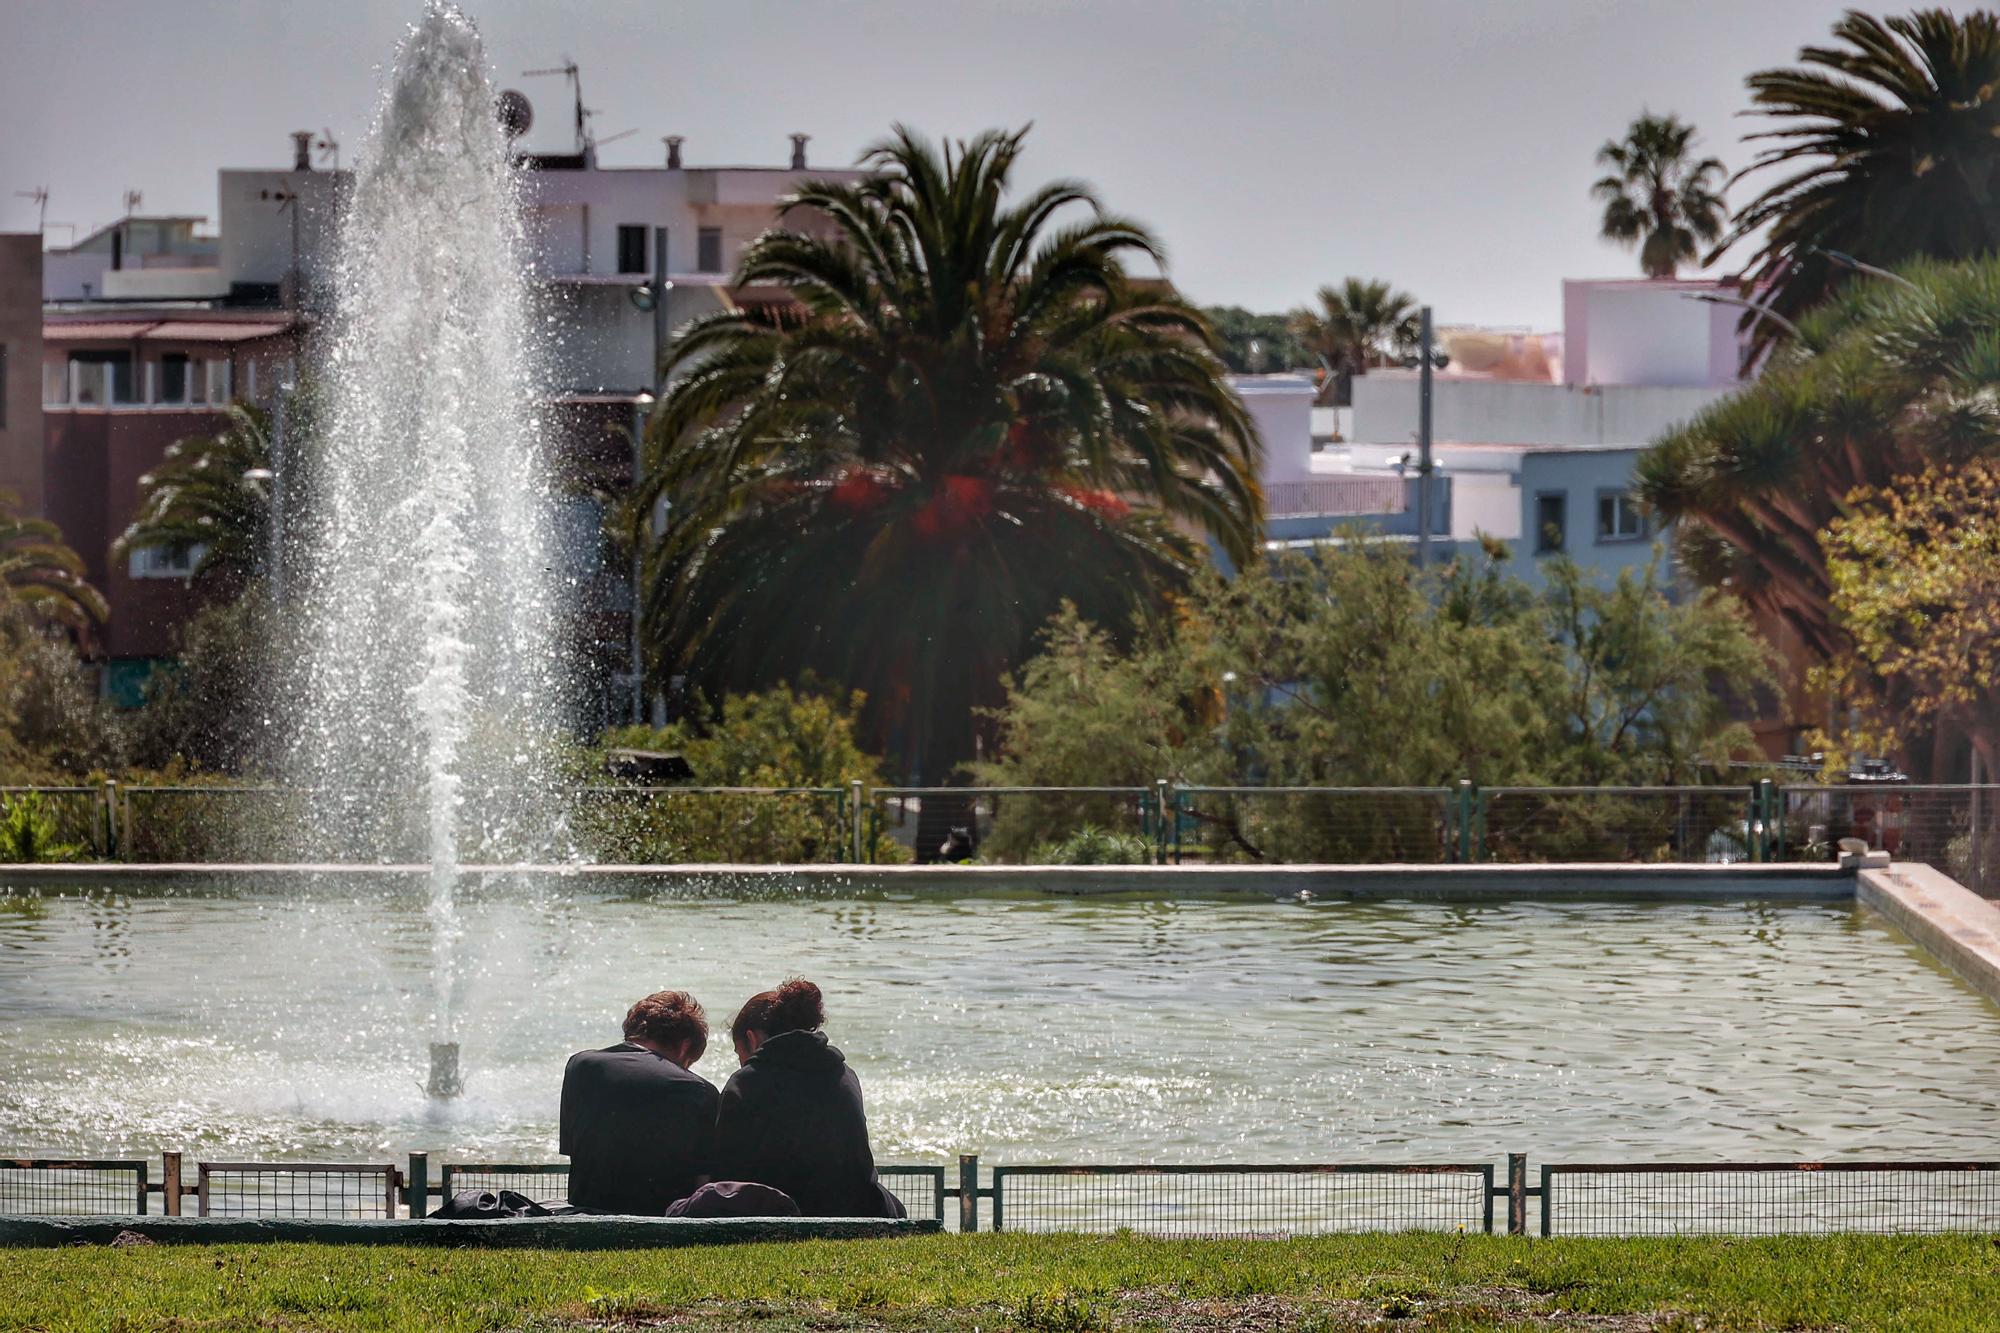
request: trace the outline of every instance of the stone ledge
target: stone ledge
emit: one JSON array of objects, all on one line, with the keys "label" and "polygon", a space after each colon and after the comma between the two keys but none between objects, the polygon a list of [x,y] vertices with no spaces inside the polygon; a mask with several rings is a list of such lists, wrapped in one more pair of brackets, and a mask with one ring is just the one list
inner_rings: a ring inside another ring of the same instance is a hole
[{"label": "stone ledge", "polygon": [[0,1216],[0,1248],[56,1247],[83,1244],[108,1245],[125,1232],[158,1244],[300,1243],[611,1250],[817,1239],[877,1239],[939,1232],[943,1225],[936,1220],[753,1218],[695,1219],[574,1215],[470,1220],[420,1219],[375,1220],[296,1218],[86,1217]]},{"label": "stone ledge", "polygon": [[1856,900],[1878,911],[1987,998],[2000,1004],[2000,907],[1980,897],[1936,869],[1921,863],[1900,863],[1888,869],[1862,869],[1856,877]]},{"label": "stone ledge", "polygon": [[[1008,890],[1060,895],[1142,894],[1155,896],[1259,894],[1286,898],[1303,892],[1331,897],[1428,897],[1478,899],[1734,899],[1768,897],[1851,898],[1854,870],[1831,863],[1708,864],[1542,863],[1448,865],[1354,864],[1125,866],[847,865],[756,866],[737,864],[631,865],[470,865],[462,871],[468,888],[527,874],[599,889],[693,888],[839,892],[986,892]],[[416,865],[158,864],[0,865],[0,887],[170,888],[289,881],[400,883],[427,880],[430,868]]]}]

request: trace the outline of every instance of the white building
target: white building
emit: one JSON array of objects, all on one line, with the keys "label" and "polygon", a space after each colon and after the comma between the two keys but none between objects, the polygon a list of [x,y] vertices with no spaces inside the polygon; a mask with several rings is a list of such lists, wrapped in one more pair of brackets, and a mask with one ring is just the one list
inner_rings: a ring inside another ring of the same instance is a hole
[{"label": "white building", "polygon": [[[1722,293],[1715,282],[1644,279],[1564,282],[1565,327],[1560,334],[1446,328],[1438,338],[1450,364],[1433,374],[1432,417],[1437,504],[1431,533],[1451,546],[1475,542],[1482,535],[1508,542],[1513,573],[1539,582],[1542,558],[1559,551],[1604,574],[1644,564],[1654,557],[1654,526],[1630,495],[1634,462],[1653,441],[1741,383],[1739,308],[1705,299]],[[1352,413],[1341,440],[1318,447],[1290,423],[1266,437],[1273,542],[1295,545],[1330,536],[1351,522],[1398,537],[1413,537],[1420,379],[1417,370],[1377,369],[1354,379]],[[1402,503],[1379,487],[1386,480],[1410,483]],[[1302,457],[1314,481],[1301,491],[1294,478]],[[1381,508],[1361,520],[1369,501]]]}]

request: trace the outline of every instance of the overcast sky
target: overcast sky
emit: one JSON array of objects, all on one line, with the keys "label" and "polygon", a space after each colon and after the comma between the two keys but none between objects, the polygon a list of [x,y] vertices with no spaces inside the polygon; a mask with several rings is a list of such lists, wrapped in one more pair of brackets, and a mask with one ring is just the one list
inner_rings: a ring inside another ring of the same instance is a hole
[{"label": "overcast sky", "polygon": [[[784,162],[791,130],[810,132],[815,164],[845,164],[898,119],[936,137],[1034,121],[1025,176],[1077,175],[1093,183],[1111,208],[1148,222],[1167,243],[1174,280],[1196,300],[1282,310],[1306,300],[1318,284],[1351,274],[1389,278],[1437,307],[1439,322],[1556,327],[1562,277],[1637,275],[1633,256],[1597,239],[1593,152],[1643,108],[1680,113],[1732,169],[1746,161],[1743,78],[1826,36],[1840,0],[1339,0],[1095,0],[1085,3],[967,0],[470,0],[501,84],[524,89],[536,105],[535,144],[566,147],[571,105],[561,80],[521,74],[574,57],[599,137],[637,130],[602,150],[605,165],[660,162],[662,134],[685,134],[688,165]],[[0,230],[32,230],[35,206],[15,192],[48,187],[48,219],[86,229],[117,217],[127,188],[143,192],[142,211],[214,215],[217,168],[286,165],[290,129],[331,129],[351,158],[373,113],[382,67],[422,0],[0,0]]]}]

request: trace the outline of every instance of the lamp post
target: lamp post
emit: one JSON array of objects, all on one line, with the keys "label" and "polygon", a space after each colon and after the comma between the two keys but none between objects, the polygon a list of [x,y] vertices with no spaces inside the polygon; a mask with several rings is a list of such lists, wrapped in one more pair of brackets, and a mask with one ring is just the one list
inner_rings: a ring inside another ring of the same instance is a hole
[{"label": "lamp post", "polygon": [[1920,291],[1918,284],[1903,276],[1885,268],[1864,262],[1846,253],[1817,246],[1807,247],[1808,252],[1823,256],[1838,266],[1862,273],[1894,283],[1912,291]]},{"label": "lamp post", "polygon": [[1756,322],[1767,319],[1785,329],[1795,338],[1803,333],[1797,324],[1771,310],[1765,305],[1742,298],[1726,296],[1716,293],[1682,293],[1682,298],[1706,303],[1734,306],[1754,312],[1759,319],[1751,324],[1754,331]]},{"label": "lamp post", "polygon": [[1418,569],[1427,569],[1429,561],[1433,459],[1433,323],[1432,308],[1426,304],[1420,311],[1420,359],[1418,515]]},{"label": "lamp post", "polygon": [[[629,670],[631,682],[631,723],[636,726],[645,724],[641,604],[644,554],[645,517],[634,513],[633,548],[631,568],[631,601],[629,635]],[[635,498],[639,488],[643,463],[643,445],[647,417],[656,399],[652,392],[643,389],[633,400],[631,487]]]}]

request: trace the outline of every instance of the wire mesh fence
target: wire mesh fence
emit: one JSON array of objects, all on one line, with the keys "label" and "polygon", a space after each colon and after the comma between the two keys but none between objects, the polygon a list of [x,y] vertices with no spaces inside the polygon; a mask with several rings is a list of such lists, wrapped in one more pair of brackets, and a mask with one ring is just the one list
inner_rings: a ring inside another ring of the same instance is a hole
[{"label": "wire mesh fence", "polygon": [[2000,1230],[2000,1162],[1835,1162],[1827,1163],[1634,1165],[1630,1164],[1543,1165],[1541,1172],[1542,1234],[1551,1236],[1748,1235],[1863,1232],[1895,1234]]},{"label": "wire mesh fence", "polygon": [[1775,859],[1834,860],[1842,839],[1858,839],[1899,859],[1928,863],[1975,891],[1993,897],[2000,888],[2000,785],[1859,784],[1779,787],[1774,792],[1771,815]]},{"label": "wire mesh fence", "polygon": [[135,786],[118,789],[118,854],[123,860],[146,863],[213,863],[284,862],[296,859],[295,831],[316,815],[311,793],[268,786],[212,786]]},{"label": "wire mesh fence", "polygon": [[1286,1236],[1358,1231],[1445,1230],[1491,1230],[1493,1197],[1491,1164],[1418,1165],[1002,1166],[993,1169],[992,1227],[997,1231],[1130,1231],[1166,1236]]},{"label": "wire mesh fence", "polygon": [[399,1171],[393,1164],[259,1163],[200,1163],[197,1167],[198,1214],[207,1217],[393,1218],[398,1215]]},{"label": "wire mesh fence", "polygon": [[922,863],[975,859],[1001,864],[1147,864],[1159,859],[1158,791],[1149,787],[1108,786],[1104,787],[881,787],[870,792],[864,834],[871,848],[870,860],[907,859]]},{"label": "wire mesh fence", "polygon": [[116,1160],[0,1159],[0,1215],[78,1216],[143,1214],[147,1211],[148,1163],[145,1159]]},{"label": "wire mesh fence", "polygon": [[[446,1163],[442,1166],[437,1194],[447,1203],[455,1194],[468,1190],[497,1192],[510,1189],[540,1203],[566,1199],[568,1184],[568,1165],[559,1163]],[[944,1214],[945,1168],[937,1166],[915,1165],[887,1165],[877,1168],[882,1183],[902,1201],[909,1217],[942,1219]]]},{"label": "wire mesh fence", "polygon": [[29,835],[37,840],[46,838],[48,844],[36,853],[44,859],[70,859],[111,854],[112,837],[109,808],[104,788],[83,786],[42,787],[26,786],[0,786],[0,823],[37,824]]},{"label": "wire mesh fence", "polygon": [[1185,787],[1176,789],[1168,838],[1173,861],[1304,863],[1434,864],[1462,859],[1463,849],[1454,790],[1441,788]]},{"label": "wire mesh fence", "polygon": [[1475,859],[1506,863],[1582,861],[1612,861],[1650,863],[1730,863],[1759,859],[1751,791],[1743,786],[1723,787],[1495,787],[1478,792],[1472,835]]},{"label": "wire mesh fence", "polygon": [[633,864],[714,863],[787,864],[842,862],[853,855],[848,790],[841,788],[782,788],[586,786],[569,790],[570,818],[578,852],[592,860]]}]

